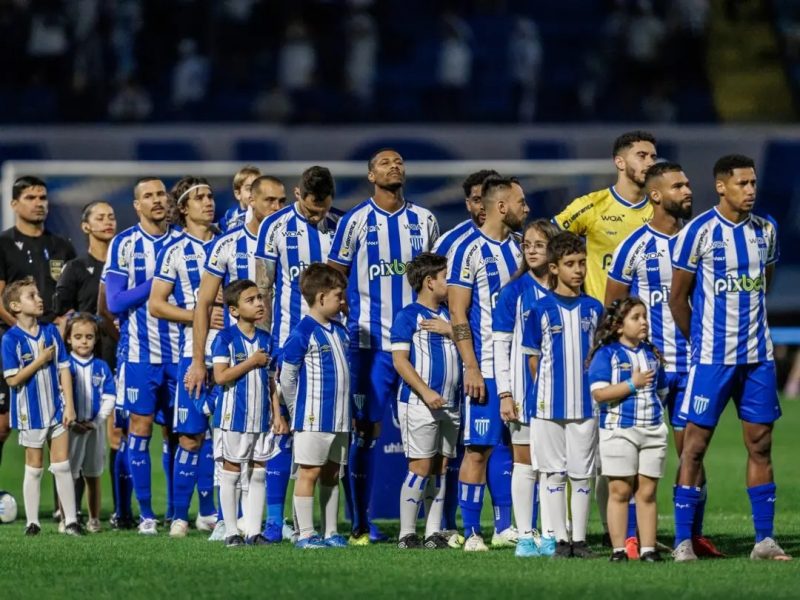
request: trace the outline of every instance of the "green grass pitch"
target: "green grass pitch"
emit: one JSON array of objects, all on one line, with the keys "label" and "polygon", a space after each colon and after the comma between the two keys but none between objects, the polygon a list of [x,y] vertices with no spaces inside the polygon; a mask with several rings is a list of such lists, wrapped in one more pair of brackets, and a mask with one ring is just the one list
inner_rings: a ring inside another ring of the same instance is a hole
[{"label": "green grass pitch", "polygon": [[[599,556],[589,561],[516,560],[512,549],[472,555],[459,551],[398,551],[392,544],[303,552],[286,543],[271,547],[227,549],[193,530],[185,540],[170,540],[164,530],[155,538],[141,538],[134,532],[109,531],[79,539],[58,535],[55,524],[43,517],[52,511],[51,477],[44,477],[42,511],[43,534],[36,538],[23,537],[24,519],[0,528],[0,598],[188,598],[391,597],[418,598],[543,597],[652,599],[657,598],[800,598],[800,471],[797,467],[798,442],[795,434],[800,428],[800,403],[784,402],[784,415],[776,427],[774,453],[778,487],[776,536],[786,551],[799,557],[790,563],[755,563],[746,558],[753,543],[748,501],[744,486],[745,453],[734,411],[728,410],[715,436],[707,462],[710,488],[705,530],[731,558],[687,564],[609,564],[606,552],[598,547],[600,528],[596,513],[591,517],[590,538]],[[23,456],[14,434],[6,446],[0,474],[0,489],[10,490],[22,505]],[[668,475],[659,492],[660,540],[672,542],[671,490],[676,460],[671,454]],[[154,498],[163,499],[163,479],[160,475],[160,457],[154,454]],[[397,523],[383,523],[385,531],[397,535]],[[106,483],[104,504],[108,513],[111,497]],[[488,530],[491,521],[488,507],[483,521]],[[163,509],[163,500],[156,502],[156,510]]]}]

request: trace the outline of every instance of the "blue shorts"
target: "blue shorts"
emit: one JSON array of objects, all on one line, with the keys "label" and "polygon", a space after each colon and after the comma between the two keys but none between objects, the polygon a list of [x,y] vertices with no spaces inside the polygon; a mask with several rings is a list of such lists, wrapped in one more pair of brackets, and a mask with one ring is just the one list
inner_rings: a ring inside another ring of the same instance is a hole
[{"label": "blue shorts", "polygon": [[685,428],[687,423],[686,416],[681,414],[679,410],[684,397],[688,380],[688,373],[666,372],[665,375],[668,390],[665,402],[670,418],[670,424],[674,429],[681,430]]},{"label": "blue shorts", "polygon": [[762,363],[738,365],[696,364],[690,368],[688,384],[679,412],[692,423],[709,428],[715,427],[729,399],[733,398],[740,420],[752,423],[774,423],[781,415],[777,391],[776,373],[774,361],[767,361]]},{"label": "blue shorts", "polygon": [[391,352],[366,349],[350,349],[350,360],[352,413],[357,421],[381,422],[385,413],[386,404],[389,400],[395,406],[400,378],[393,365]]},{"label": "blue shorts", "polygon": [[482,405],[464,398],[463,419],[464,425],[463,439],[464,446],[494,446],[504,441],[504,431],[508,436],[508,428],[504,426],[500,416],[500,403],[494,378],[484,378],[486,390],[487,402]]},{"label": "blue shorts", "polygon": [[125,395],[124,408],[131,413],[139,415],[154,415],[156,422],[162,425],[172,424],[172,409],[175,397],[176,385],[177,365],[172,363],[152,365],[143,363],[125,363]]},{"label": "blue shorts", "polygon": [[179,361],[173,416],[173,431],[181,434],[196,435],[208,430],[208,417],[203,411],[206,404],[205,396],[209,394],[216,394],[216,390],[204,388],[199,397],[191,397],[183,382],[187,372],[192,362],[192,358],[182,357]]}]

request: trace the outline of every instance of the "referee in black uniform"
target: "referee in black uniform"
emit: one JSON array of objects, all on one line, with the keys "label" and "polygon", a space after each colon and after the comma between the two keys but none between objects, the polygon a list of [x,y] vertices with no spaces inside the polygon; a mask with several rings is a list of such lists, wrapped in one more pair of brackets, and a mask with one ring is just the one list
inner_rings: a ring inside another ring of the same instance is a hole
[{"label": "referee in black uniform", "polygon": [[[15,214],[15,226],[0,233],[0,296],[8,284],[29,276],[34,278],[44,303],[42,321],[53,322],[56,316],[53,307],[53,298],[58,280],[65,263],[77,256],[70,241],[48,232],[44,226],[48,211],[47,187],[44,181],[34,176],[23,176],[14,181],[11,203],[11,207]],[[9,434],[9,396],[5,378],[0,375],[0,461],[2,457],[2,446]],[[0,303],[0,338],[7,329],[15,324],[15,318]]]}]

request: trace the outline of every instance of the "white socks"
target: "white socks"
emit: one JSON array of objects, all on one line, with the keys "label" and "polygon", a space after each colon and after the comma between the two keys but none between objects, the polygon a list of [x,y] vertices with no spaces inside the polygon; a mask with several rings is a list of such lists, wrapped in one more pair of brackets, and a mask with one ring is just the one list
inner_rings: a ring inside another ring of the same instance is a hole
[{"label": "white socks", "polygon": [[313,516],[313,505],[314,499],[312,495],[308,497],[295,495],[293,500],[298,524],[299,535],[299,539],[305,539],[314,535]]},{"label": "white socks", "polygon": [[27,524],[34,524],[39,525],[39,520],[38,516],[40,503],[41,487],[41,480],[43,472],[43,468],[37,468],[26,465],[25,467],[23,485],[23,495]]},{"label": "white socks", "polygon": [[514,463],[512,472],[511,487],[512,502],[515,521],[521,537],[532,537],[533,522],[533,508],[534,492],[537,475],[532,466],[528,464],[518,463]]},{"label": "white socks", "polygon": [[320,490],[319,497],[320,501],[321,527],[325,539],[338,534],[339,493],[339,489],[338,484],[334,486],[327,486],[320,484]]},{"label": "white socks", "polygon": [[572,527],[572,541],[586,541],[586,533],[591,503],[591,479],[570,479],[571,485],[571,501]]},{"label": "white socks", "polygon": [[62,513],[65,525],[69,525],[77,521],[76,510],[75,492],[70,465],[68,460],[56,463],[51,463],[49,469],[54,476],[57,490],[62,509]]},{"label": "white socks", "polygon": [[237,525],[238,515],[237,496],[236,489],[240,476],[239,472],[228,471],[223,469],[220,473],[219,478],[220,482],[219,489],[220,500],[227,538],[228,537],[239,534]]},{"label": "white socks", "polygon": [[540,475],[540,505],[542,513],[543,535],[554,538],[558,541],[569,541],[566,525],[567,514],[566,507],[566,485],[567,477],[565,473],[542,473]]},{"label": "white socks", "polygon": [[419,512],[419,507],[422,501],[428,478],[417,475],[409,470],[401,487],[400,502],[400,531],[399,536],[401,539],[407,535],[416,533],[416,523]]},{"label": "white socks", "polygon": [[261,531],[262,518],[265,505],[266,491],[265,483],[266,475],[266,471],[264,467],[254,467],[250,475],[250,482],[249,491],[246,498],[243,502],[245,523],[245,533],[246,537],[258,535]]},{"label": "white socks", "polygon": [[429,476],[424,498],[426,519],[425,538],[426,538],[441,530],[446,487],[446,474]]}]

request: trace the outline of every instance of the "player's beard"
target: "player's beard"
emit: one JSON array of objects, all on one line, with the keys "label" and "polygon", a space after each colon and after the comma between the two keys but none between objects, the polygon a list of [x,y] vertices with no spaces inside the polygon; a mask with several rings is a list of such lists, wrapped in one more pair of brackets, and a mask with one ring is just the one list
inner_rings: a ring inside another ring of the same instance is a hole
[{"label": "player's beard", "polygon": [[681,202],[664,202],[664,211],[671,216],[677,219],[687,220],[691,218],[692,214],[692,205],[690,204],[688,208],[684,208]]},{"label": "player's beard", "polygon": [[629,180],[633,182],[641,188],[644,188],[645,182],[645,175],[639,175],[635,169],[631,166],[626,164],[626,176]]},{"label": "player's beard", "polygon": [[504,224],[512,231],[516,232],[521,230],[523,223],[523,219],[518,217],[511,213],[507,213],[504,220]]},{"label": "player's beard", "polygon": [[403,182],[399,182],[395,183],[387,183],[378,185],[378,187],[394,194],[398,192],[403,186]]}]

